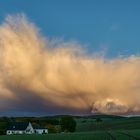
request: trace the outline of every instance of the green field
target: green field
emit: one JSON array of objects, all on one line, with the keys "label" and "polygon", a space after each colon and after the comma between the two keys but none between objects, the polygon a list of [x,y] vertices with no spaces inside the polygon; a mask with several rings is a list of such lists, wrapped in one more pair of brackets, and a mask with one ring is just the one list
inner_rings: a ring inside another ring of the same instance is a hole
[{"label": "green field", "polygon": [[118,130],[133,130],[140,129],[140,117],[136,117],[124,118],[117,118],[113,117],[115,118],[110,117],[104,118],[102,115],[101,119],[102,117],[102,122],[96,122],[96,119],[92,118],[82,118],[75,120],[77,121],[77,125],[76,130],[77,132],[94,131],[98,131],[105,130],[103,131]]},{"label": "green field", "polygon": [[[140,117],[124,117],[108,115],[96,115],[92,116],[73,116],[77,124],[76,128],[76,132],[72,133],[57,133],[51,134],[51,131],[49,134],[43,135],[13,135],[7,136],[2,134],[0,137],[0,140],[140,140]],[[6,130],[6,125],[8,121],[25,121],[25,122],[29,121],[33,123],[38,122],[38,123],[43,125],[44,126],[48,124],[48,123],[52,124],[54,128],[56,128],[54,127],[60,128],[59,121],[62,116],[54,116],[50,117],[46,117],[34,118],[36,117],[29,118],[25,117],[19,118],[0,118],[0,129],[1,131]],[[101,118],[101,121],[97,122],[97,118]]]},{"label": "green field", "polygon": [[0,136],[0,140],[139,140],[140,138],[140,130],[130,130],[132,131],[128,130],[130,131],[101,131],[91,132],[75,133],[71,133],[55,134],[38,135],[20,135]]}]

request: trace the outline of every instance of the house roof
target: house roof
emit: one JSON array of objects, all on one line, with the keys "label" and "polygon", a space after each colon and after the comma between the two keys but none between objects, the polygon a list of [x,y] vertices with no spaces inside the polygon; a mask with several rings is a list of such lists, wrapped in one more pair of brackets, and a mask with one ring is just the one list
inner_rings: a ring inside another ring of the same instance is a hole
[{"label": "house roof", "polygon": [[7,130],[25,130],[29,124],[29,122],[13,122],[15,123],[11,123],[8,127]]}]

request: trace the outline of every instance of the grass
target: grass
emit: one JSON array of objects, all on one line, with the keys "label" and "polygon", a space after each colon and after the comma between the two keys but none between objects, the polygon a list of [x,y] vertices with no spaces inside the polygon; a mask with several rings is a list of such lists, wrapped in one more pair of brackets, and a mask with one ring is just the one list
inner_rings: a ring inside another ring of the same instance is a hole
[{"label": "grass", "polygon": [[132,140],[135,138],[131,137],[130,137],[119,132],[128,133],[130,134],[128,135],[136,136],[134,137],[140,138],[140,130],[130,130],[132,131],[128,130],[130,131],[101,131],[91,132],[75,133],[71,133],[55,134],[38,135],[20,135],[0,136],[0,140],[110,140],[114,139],[119,140]]},{"label": "grass", "polygon": [[114,119],[116,120],[112,119],[110,120],[108,119],[104,120],[101,122],[96,122],[95,119],[85,119],[85,121],[81,119],[81,122],[80,119],[77,121],[77,125],[76,130],[78,132],[93,131],[106,130],[127,130],[140,129],[140,118],[125,118],[123,119]]},{"label": "grass", "polygon": [[65,134],[56,134],[40,135],[20,135],[6,136],[2,136],[1,135],[0,140],[47,140],[45,139],[50,140],[94,140],[92,139],[98,140],[102,139],[102,140],[106,137],[108,136],[103,132],[90,133],[86,132],[88,133],[75,133],[71,134],[73,133]]}]

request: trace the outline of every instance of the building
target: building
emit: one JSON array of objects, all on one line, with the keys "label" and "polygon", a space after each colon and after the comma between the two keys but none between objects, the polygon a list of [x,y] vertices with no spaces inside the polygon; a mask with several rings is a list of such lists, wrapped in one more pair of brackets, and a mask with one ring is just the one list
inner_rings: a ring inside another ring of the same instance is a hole
[{"label": "building", "polygon": [[11,123],[8,128],[6,132],[7,135],[16,134],[33,134],[34,132],[34,130],[31,123],[29,122],[13,122],[15,123]]},{"label": "building", "polygon": [[11,123],[7,129],[6,133],[7,135],[16,134],[47,134],[48,133],[48,129],[41,127],[39,125],[33,128],[32,124],[29,122],[13,122],[15,123]]},{"label": "building", "polygon": [[47,134],[48,133],[48,129],[42,128],[35,128],[34,130],[35,134]]}]

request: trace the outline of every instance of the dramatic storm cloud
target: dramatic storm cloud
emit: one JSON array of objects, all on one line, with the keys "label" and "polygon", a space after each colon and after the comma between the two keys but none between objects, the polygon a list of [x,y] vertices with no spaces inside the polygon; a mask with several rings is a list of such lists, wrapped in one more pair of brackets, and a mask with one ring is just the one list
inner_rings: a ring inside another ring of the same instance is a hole
[{"label": "dramatic storm cloud", "polygon": [[140,57],[132,55],[132,56],[120,58],[106,59],[103,57],[91,56],[84,54],[79,44],[72,42],[65,42],[54,40],[50,40],[45,38],[40,35],[38,30],[35,25],[29,22],[24,15],[19,15],[15,16],[8,16],[0,26],[0,97],[0,111],[17,110],[31,112],[33,111],[40,112],[42,111],[55,114],[61,112],[65,113],[78,112],[92,112],[90,113],[98,112],[112,114],[116,114],[139,113],[140,111]]}]

